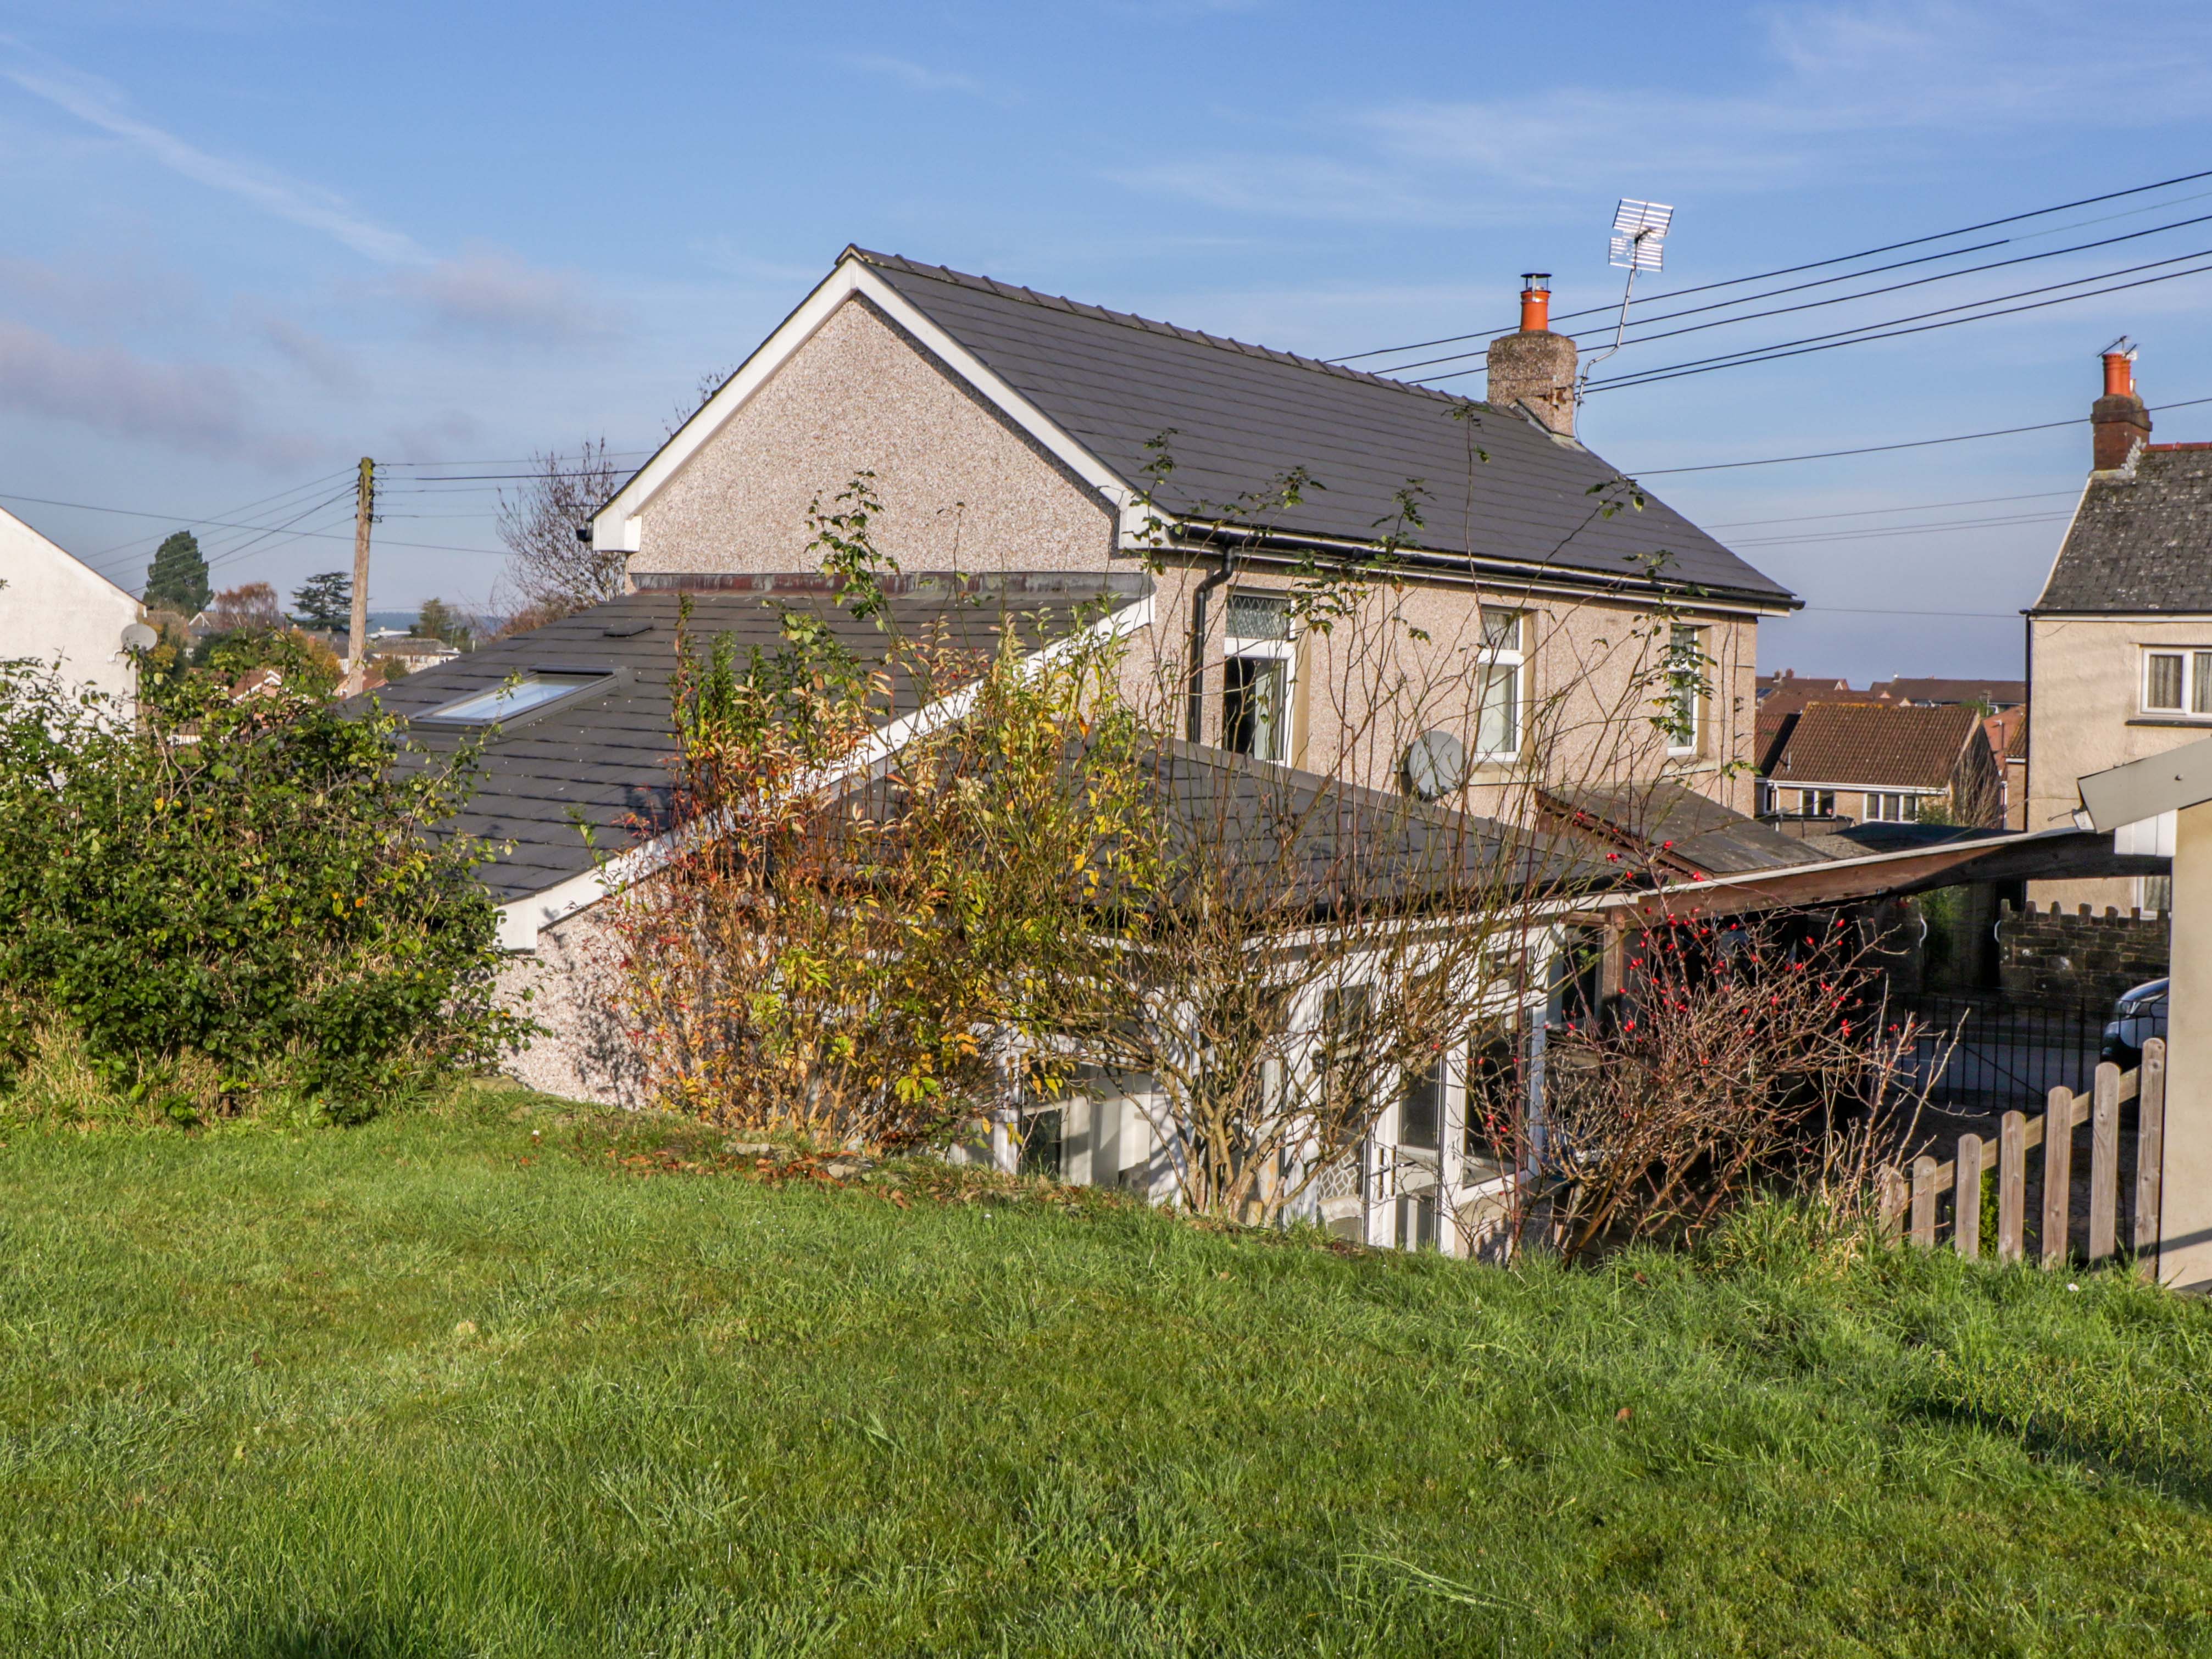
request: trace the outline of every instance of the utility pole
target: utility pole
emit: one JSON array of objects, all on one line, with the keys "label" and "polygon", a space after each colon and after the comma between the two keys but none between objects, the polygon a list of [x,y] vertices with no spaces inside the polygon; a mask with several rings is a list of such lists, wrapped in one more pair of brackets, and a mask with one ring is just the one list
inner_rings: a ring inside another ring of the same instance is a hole
[{"label": "utility pole", "polygon": [[360,459],[357,490],[355,555],[351,586],[349,636],[349,666],[343,689],[348,695],[359,693],[364,680],[371,526],[373,520],[375,464],[370,457]]}]

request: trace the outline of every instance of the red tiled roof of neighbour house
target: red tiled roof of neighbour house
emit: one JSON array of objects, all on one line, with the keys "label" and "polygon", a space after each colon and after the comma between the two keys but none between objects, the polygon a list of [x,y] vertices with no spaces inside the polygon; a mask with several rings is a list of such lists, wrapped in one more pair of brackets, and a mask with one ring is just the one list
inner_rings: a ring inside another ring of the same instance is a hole
[{"label": "red tiled roof of neighbour house", "polygon": [[2025,757],[2026,709],[2024,706],[2003,709],[1984,717],[1983,722],[1993,756],[2007,759]]},{"label": "red tiled roof of neighbour house", "polygon": [[1773,781],[1852,787],[1942,789],[1948,787],[1962,755],[1982,719],[1971,707],[1812,703],[1801,711],[1765,771]]},{"label": "red tiled roof of neighbour house", "polygon": [[1844,681],[1796,680],[1784,682],[1759,699],[1755,708],[1754,760],[1761,774],[1770,771],[1780,743],[1786,739],[1798,714],[1815,702],[1833,706],[1888,707],[1869,692],[1856,692]]}]

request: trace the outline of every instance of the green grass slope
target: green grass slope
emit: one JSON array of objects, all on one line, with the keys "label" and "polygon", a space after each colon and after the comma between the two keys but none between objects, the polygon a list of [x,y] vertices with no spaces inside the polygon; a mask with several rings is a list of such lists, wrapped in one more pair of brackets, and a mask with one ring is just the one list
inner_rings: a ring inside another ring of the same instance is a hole
[{"label": "green grass slope", "polygon": [[506,1098],[332,1133],[5,1133],[0,1156],[0,1653],[193,1656],[1013,1654],[2130,1654],[2212,1650],[2212,1311],[2107,1274],[2067,1279],[1899,1254],[1840,1265],[1808,1255],[1773,1217],[1735,1236],[1731,1265],[1638,1255],[1600,1273],[1498,1269],[1216,1234],[1109,1203],[1057,1204],[1007,1193],[950,1201],[915,1172],[898,1195],[658,1169],[668,1126],[568,1117]]}]

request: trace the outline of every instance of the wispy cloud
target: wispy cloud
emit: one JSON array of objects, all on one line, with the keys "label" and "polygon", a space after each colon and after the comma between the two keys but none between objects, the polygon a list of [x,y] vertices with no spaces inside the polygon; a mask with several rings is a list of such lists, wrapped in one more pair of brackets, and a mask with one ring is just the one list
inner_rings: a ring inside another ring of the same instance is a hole
[{"label": "wispy cloud", "polygon": [[502,250],[479,246],[456,258],[440,260],[426,270],[402,273],[394,279],[398,290],[422,305],[435,328],[495,338],[572,342],[613,331],[616,320],[605,307],[595,303],[583,279],[575,273],[532,265]]},{"label": "wispy cloud", "polygon": [[2163,9],[2136,34],[2158,40],[2155,52],[2115,52],[2109,15],[2043,0],[1992,5],[1948,0],[1844,0],[1771,7],[1762,15],[1765,70],[1721,93],[1566,83],[1527,95],[1465,99],[1403,98],[1319,114],[1297,125],[1282,146],[1185,155],[1115,175],[1124,183],[1237,211],[1292,218],[1464,224],[1508,213],[1520,218],[1565,191],[1763,190],[1925,154],[1929,142],[1985,143],[2027,129],[2047,130],[2057,110],[2078,129],[2121,131],[2197,117],[2212,94],[2212,13]]},{"label": "wispy cloud", "polygon": [[994,90],[973,76],[955,71],[941,70],[887,54],[854,55],[843,60],[853,69],[892,80],[913,90],[926,93],[950,93],[982,98],[994,97]]},{"label": "wispy cloud", "polygon": [[340,347],[272,309],[241,306],[245,319],[289,367],[326,390],[342,395],[356,395],[367,388],[367,379],[353,356]]},{"label": "wispy cloud", "polygon": [[281,465],[296,465],[319,451],[314,442],[299,437],[272,438],[252,418],[251,400],[235,376],[220,365],[157,362],[112,347],[79,349],[26,325],[0,321],[0,406],[45,417],[75,422],[112,435],[150,441],[191,453]]},{"label": "wispy cloud", "polygon": [[252,162],[219,157],[130,112],[121,92],[112,85],[34,52],[13,38],[0,34],[0,76],[90,125],[133,144],[161,165],[202,185],[234,196],[293,224],[325,234],[368,258],[390,265],[425,265],[434,258],[409,235],[370,221],[335,194]]}]

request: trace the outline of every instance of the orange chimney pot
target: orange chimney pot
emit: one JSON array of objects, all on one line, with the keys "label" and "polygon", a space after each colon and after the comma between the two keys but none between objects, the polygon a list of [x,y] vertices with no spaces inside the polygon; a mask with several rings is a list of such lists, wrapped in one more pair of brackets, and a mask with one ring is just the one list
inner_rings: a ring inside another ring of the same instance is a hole
[{"label": "orange chimney pot", "polygon": [[[2123,352],[2110,352],[2103,355],[2105,380],[2104,387],[2106,396],[2119,397],[2133,395],[2135,391],[2130,354]],[[1524,328],[1527,297],[1524,294]]]},{"label": "orange chimney pot", "polygon": [[1549,273],[1528,273],[1523,276],[1524,286],[1521,295],[1521,313],[1520,331],[1524,333],[1548,331]]}]

